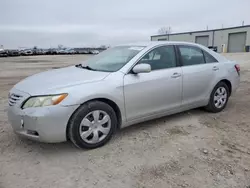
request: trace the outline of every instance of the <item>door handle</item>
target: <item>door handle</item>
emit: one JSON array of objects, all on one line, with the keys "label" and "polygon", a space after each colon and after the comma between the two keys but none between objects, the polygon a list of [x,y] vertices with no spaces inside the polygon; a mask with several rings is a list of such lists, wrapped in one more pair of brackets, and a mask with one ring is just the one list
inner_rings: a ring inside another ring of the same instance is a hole
[{"label": "door handle", "polygon": [[219,70],[220,69],[216,66],[214,66],[212,70],[215,71]]},{"label": "door handle", "polygon": [[179,73],[172,73],[174,74],[170,77],[173,78],[177,78],[181,76],[181,74]]}]

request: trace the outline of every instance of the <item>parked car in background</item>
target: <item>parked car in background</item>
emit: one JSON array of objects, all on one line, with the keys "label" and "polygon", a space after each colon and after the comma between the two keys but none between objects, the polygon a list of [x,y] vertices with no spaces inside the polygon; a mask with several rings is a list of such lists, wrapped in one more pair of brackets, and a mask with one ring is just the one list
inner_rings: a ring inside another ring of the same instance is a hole
[{"label": "parked car in background", "polygon": [[92,50],[91,49],[90,54],[99,54],[99,51],[97,50]]},{"label": "parked car in background", "polygon": [[77,52],[80,54],[90,54],[90,51],[88,50],[82,50]]},{"label": "parked car in background", "polygon": [[46,55],[54,55],[58,54],[58,50],[54,48],[51,48],[47,50]]},{"label": "parked car in background", "polygon": [[59,51],[58,49],[58,54],[65,55],[65,54],[70,55],[74,54],[77,52],[73,49],[60,49]]},{"label": "parked car in background", "polygon": [[85,50],[81,53],[86,54],[90,54],[90,52],[86,50]]},{"label": "parked car in background", "polygon": [[43,49],[34,49],[33,51],[33,55],[43,55],[44,53]]},{"label": "parked car in background", "polygon": [[8,50],[8,56],[19,56],[20,54],[19,50]]},{"label": "parked car in background", "polygon": [[0,49],[0,57],[7,57],[8,55],[8,51],[3,49]]},{"label": "parked car in background", "polygon": [[41,55],[46,55],[48,51],[48,49],[42,49],[42,53],[44,53]]},{"label": "parked car in background", "polygon": [[30,49],[25,49],[27,50],[22,50],[20,53],[21,55],[26,56],[33,55],[33,51]]},{"label": "parked car in background", "polygon": [[63,55],[68,53],[67,52],[65,49],[61,49],[57,51],[57,54]]},{"label": "parked car in background", "polygon": [[235,61],[231,61],[201,45],[192,43],[163,41],[165,42],[156,42],[129,44],[110,48],[78,65],[40,73],[27,78],[16,84],[9,92],[9,99],[8,118],[15,132],[21,136],[40,141],[53,143],[69,140],[80,148],[95,148],[103,145],[109,141],[116,130],[133,124],[199,107],[205,107],[208,111],[216,113],[221,111],[225,108],[230,97],[238,87],[240,82],[240,67]]},{"label": "parked car in background", "polygon": [[41,49],[41,53],[43,53],[40,55],[45,55],[47,51],[47,49]]},{"label": "parked car in background", "polygon": [[72,54],[76,54],[76,51],[73,49],[66,49],[66,53],[72,55]]}]

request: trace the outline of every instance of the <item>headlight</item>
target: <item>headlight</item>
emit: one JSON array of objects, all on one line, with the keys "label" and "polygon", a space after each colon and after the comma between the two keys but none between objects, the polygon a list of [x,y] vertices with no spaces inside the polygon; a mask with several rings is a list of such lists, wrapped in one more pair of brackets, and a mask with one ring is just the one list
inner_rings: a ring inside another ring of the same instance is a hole
[{"label": "headlight", "polygon": [[22,109],[34,107],[39,107],[55,105],[59,104],[60,102],[66,98],[68,94],[60,94],[56,95],[40,96],[31,97],[23,104]]}]

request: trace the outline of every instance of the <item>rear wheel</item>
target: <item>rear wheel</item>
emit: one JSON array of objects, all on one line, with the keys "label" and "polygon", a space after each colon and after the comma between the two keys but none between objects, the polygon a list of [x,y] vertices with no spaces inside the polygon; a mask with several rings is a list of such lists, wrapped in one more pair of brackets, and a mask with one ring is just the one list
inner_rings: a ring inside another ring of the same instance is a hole
[{"label": "rear wheel", "polygon": [[91,149],[96,148],[102,146],[108,142],[111,138],[115,131],[117,126],[117,118],[115,113],[112,107],[107,104],[103,102],[97,101],[91,101],[79,107],[72,117],[69,124],[68,133],[70,139],[74,145],[80,148],[84,148]]},{"label": "rear wheel", "polygon": [[227,85],[223,82],[219,82],[214,88],[210,96],[210,99],[208,105],[204,108],[209,111],[215,113],[222,111],[226,106],[229,98],[229,89]]}]

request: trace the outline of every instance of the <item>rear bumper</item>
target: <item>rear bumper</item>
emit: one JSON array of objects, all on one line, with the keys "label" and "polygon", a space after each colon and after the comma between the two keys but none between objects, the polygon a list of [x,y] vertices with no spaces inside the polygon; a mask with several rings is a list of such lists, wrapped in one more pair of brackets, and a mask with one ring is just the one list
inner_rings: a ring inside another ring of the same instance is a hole
[{"label": "rear bumper", "polygon": [[70,106],[64,107],[66,106],[55,105],[57,106],[42,107],[25,109],[23,110],[18,107],[14,106],[9,107],[8,112],[8,118],[11,125],[15,133],[24,137],[34,140],[42,142],[50,143],[63,142],[67,140],[66,135],[66,130],[68,121],[70,117],[73,113],[78,107],[78,105]]}]

